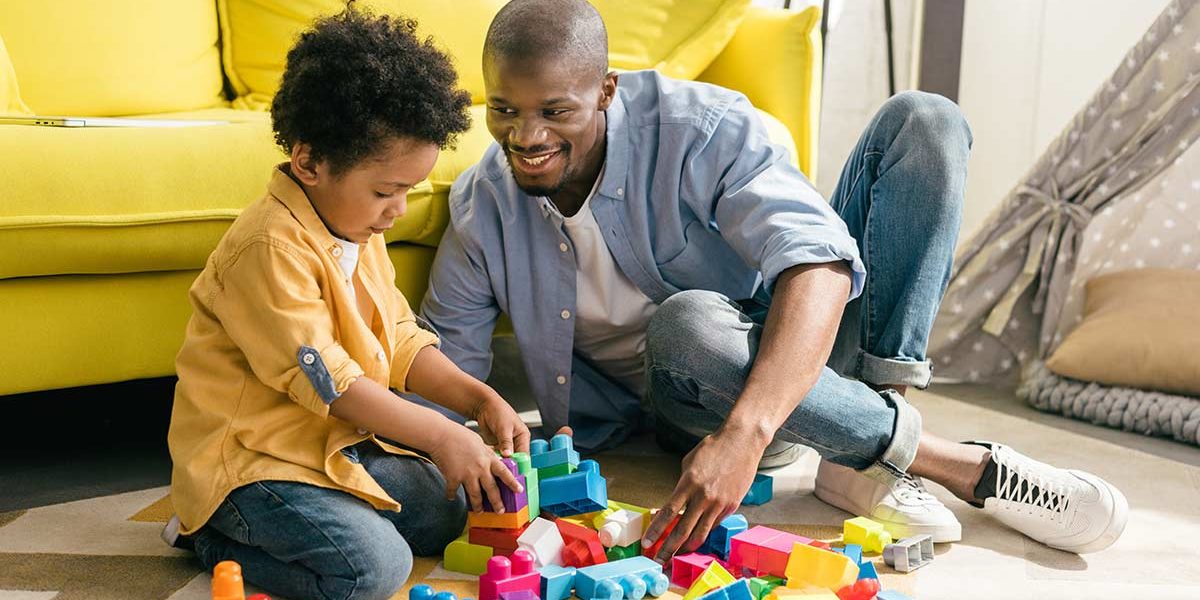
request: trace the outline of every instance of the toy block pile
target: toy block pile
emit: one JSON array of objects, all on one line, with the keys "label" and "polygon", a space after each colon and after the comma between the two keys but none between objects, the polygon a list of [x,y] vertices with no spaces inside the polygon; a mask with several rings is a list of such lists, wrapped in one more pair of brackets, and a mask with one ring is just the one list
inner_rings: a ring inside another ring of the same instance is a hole
[{"label": "toy block pile", "polygon": [[[529,456],[518,453],[504,462],[526,486],[525,494],[506,493],[504,513],[471,513],[466,532],[446,548],[444,566],[450,570],[479,576],[479,600],[565,600],[573,595],[583,600],[635,600],[663,595],[671,584],[681,590],[683,600],[903,600],[907,597],[894,591],[882,591],[874,563],[863,558],[864,553],[881,554],[888,565],[901,572],[927,564],[933,553],[926,535],[894,543],[881,525],[862,517],[845,521],[842,545],[835,547],[828,543],[750,523],[742,514],[724,518],[695,552],[674,555],[669,563],[669,578],[662,565],[652,560],[676,523],[672,521],[653,546],[642,548],[640,541],[655,511],[607,499],[607,485],[596,460],[580,460],[569,436],[559,435],[549,440],[533,440]],[[759,504],[771,500],[771,478],[759,476],[743,504]],[[434,598],[412,598],[416,600],[457,600]]]}]

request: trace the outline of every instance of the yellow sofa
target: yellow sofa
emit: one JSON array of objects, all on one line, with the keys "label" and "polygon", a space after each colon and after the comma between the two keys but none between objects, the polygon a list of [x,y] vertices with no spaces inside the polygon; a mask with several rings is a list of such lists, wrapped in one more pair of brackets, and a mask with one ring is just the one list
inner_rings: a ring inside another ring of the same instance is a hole
[{"label": "yellow sofa", "polygon": [[[243,206],[263,193],[270,168],[284,158],[273,142],[267,109],[293,36],[316,17],[343,9],[347,0],[110,0],[100,3],[83,0],[7,0],[0,4],[0,114],[207,118],[228,121],[227,125],[181,128],[63,128],[0,124],[0,395],[170,375],[189,313],[186,291],[227,226]],[[778,142],[789,147],[801,169],[814,174],[821,61],[816,9],[790,12],[748,6],[750,0],[593,0],[609,26],[612,65],[619,69],[656,68],[675,77],[699,79],[743,91],[762,110]],[[409,213],[386,235],[401,289],[415,305],[424,293],[429,266],[447,220],[446,197],[450,184],[491,142],[483,122],[483,106],[476,105],[472,129],[442,155],[428,182],[409,196]],[[359,0],[355,5],[410,16],[455,58],[462,84],[479,102],[483,94],[479,55],[487,25],[504,0]]]}]

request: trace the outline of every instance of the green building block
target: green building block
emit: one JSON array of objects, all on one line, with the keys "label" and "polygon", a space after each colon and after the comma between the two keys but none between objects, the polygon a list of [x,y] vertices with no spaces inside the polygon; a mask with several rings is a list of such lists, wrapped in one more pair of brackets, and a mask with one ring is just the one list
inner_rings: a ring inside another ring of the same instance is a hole
[{"label": "green building block", "polygon": [[469,543],[468,536],[464,531],[464,534],[449,544],[444,551],[444,568],[451,571],[478,576],[486,572],[489,559],[493,557],[493,548]]},{"label": "green building block", "polygon": [[576,467],[568,463],[563,463],[554,466],[537,469],[539,481],[543,481],[552,477],[566,475],[576,471]]},{"label": "green building block", "polygon": [[639,541],[627,546],[616,546],[606,549],[606,556],[610,562],[632,557],[641,554],[641,545]]},{"label": "green building block", "polygon": [[513,452],[512,459],[517,463],[519,473],[525,476],[525,484],[529,510],[529,518],[531,522],[540,515],[539,484],[540,478],[538,469],[532,468],[530,454],[523,452]]},{"label": "green building block", "polygon": [[749,580],[749,585],[755,600],[761,600],[777,587],[783,585],[785,580],[778,577],[768,575],[761,577],[754,577]]}]

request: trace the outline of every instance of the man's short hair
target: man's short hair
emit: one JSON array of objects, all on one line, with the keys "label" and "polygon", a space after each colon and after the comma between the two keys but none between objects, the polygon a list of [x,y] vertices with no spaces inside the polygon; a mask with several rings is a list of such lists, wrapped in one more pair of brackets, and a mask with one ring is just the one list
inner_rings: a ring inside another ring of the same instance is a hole
[{"label": "man's short hair", "polygon": [[572,60],[578,68],[592,71],[601,79],[608,71],[608,46],[607,33],[603,20],[594,7],[585,0],[513,0],[501,9],[490,25],[484,47],[485,60],[497,58],[536,61],[548,58]]}]

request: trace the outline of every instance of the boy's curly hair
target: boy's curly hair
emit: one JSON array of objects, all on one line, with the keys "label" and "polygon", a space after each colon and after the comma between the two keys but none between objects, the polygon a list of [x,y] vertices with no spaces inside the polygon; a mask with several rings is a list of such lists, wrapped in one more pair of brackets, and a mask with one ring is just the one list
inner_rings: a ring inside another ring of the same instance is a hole
[{"label": "boy's curly hair", "polygon": [[415,20],[392,16],[375,16],[352,7],[338,14],[318,20],[309,31],[305,31],[287,55],[286,68],[270,109],[277,143],[289,154],[296,142],[310,143],[314,160],[327,160],[334,174],[339,174],[365,158],[379,152],[391,138],[405,137],[433,143],[443,148],[452,144],[456,136],[469,128],[470,93],[457,88],[457,76],[448,57],[434,46],[431,38],[418,39]]}]

